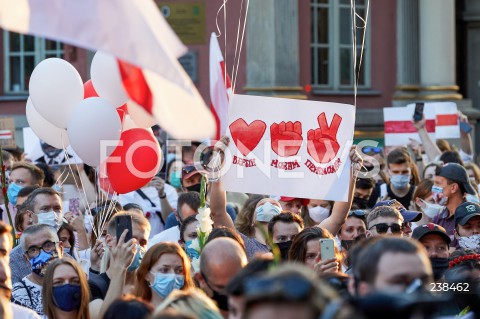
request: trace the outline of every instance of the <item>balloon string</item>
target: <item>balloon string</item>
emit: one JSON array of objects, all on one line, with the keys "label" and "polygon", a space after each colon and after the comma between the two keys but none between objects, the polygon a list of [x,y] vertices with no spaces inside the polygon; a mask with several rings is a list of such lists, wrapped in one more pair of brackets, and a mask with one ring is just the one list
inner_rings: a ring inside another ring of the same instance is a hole
[{"label": "balloon string", "polygon": [[234,76],[232,88],[232,92],[235,92],[236,81],[238,73],[239,66],[241,55],[243,45],[243,41],[246,27],[247,15],[248,17],[249,1],[251,0],[247,0],[247,5],[246,7],[244,20],[242,34],[239,50],[239,54],[238,55],[236,71]]},{"label": "balloon string", "polygon": [[[241,16],[241,14],[240,14],[238,22],[237,31],[236,43],[235,48],[234,61],[232,65],[232,73],[231,71],[232,78],[232,80],[235,73],[235,62],[237,58],[238,47],[240,34]],[[240,13],[242,12],[244,0],[241,1]],[[225,83],[227,83],[226,77],[225,79]]]}]

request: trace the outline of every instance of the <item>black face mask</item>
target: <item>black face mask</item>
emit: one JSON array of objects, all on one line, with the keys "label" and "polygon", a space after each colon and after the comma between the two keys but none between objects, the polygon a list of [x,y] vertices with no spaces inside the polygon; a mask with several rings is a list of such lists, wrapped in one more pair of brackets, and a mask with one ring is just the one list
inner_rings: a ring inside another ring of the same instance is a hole
[{"label": "black face mask", "polygon": [[365,209],[367,208],[367,204],[368,200],[363,198],[355,197],[353,199],[353,204],[355,204],[357,205],[359,209]]},{"label": "black face mask", "polygon": [[188,192],[196,192],[200,193],[201,189],[201,185],[200,183],[198,184],[193,185],[186,187],[184,188],[186,188]]},{"label": "black face mask", "polygon": [[349,251],[352,246],[358,242],[366,238],[366,236],[365,234],[361,234],[352,240],[341,240],[341,247],[347,251]]},{"label": "black face mask", "polygon": [[227,311],[229,310],[228,303],[228,296],[226,295],[221,294],[216,291],[212,289],[213,295],[211,298],[213,300],[217,303],[217,305],[220,310]]},{"label": "black face mask", "polygon": [[287,261],[288,259],[288,255],[290,248],[292,244],[292,241],[285,241],[287,242],[277,243],[276,244],[280,251],[282,261]]},{"label": "black face mask", "polygon": [[443,276],[445,272],[449,267],[449,259],[447,258],[430,258],[430,259],[432,266],[434,278],[434,280],[439,280]]}]

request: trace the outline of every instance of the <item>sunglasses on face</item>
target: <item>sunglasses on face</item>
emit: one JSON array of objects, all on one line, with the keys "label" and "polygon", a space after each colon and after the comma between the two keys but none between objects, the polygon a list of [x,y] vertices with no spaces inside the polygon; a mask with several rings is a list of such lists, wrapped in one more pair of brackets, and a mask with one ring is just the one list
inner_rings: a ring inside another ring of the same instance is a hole
[{"label": "sunglasses on face", "polygon": [[365,211],[358,209],[359,210],[354,210],[349,212],[347,217],[354,216],[361,218],[365,217]]},{"label": "sunglasses on face", "polygon": [[366,146],[362,148],[362,152],[366,154],[371,153],[373,153],[378,154],[383,152],[383,149],[378,147],[374,147]]},{"label": "sunglasses on face", "polygon": [[368,229],[376,228],[377,233],[382,234],[383,234],[387,233],[388,229],[391,229],[391,232],[395,234],[401,233],[400,232],[403,230],[403,226],[398,224],[391,224],[391,225],[384,223],[381,223],[374,225]]}]

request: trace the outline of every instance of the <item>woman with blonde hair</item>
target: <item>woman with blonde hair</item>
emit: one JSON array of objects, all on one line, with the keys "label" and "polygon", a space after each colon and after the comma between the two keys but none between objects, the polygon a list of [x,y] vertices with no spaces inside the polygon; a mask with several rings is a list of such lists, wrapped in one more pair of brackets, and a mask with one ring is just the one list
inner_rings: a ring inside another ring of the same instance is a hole
[{"label": "woman with blonde hair", "polygon": [[177,243],[163,242],[150,247],[144,256],[136,273],[136,283],[133,294],[150,303],[155,307],[159,305],[173,290],[184,290],[195,286],[190,271],[191,266],[189,258],[181,247]]},{"label": "woman with blonde hair", "polygon": [[44,276],[44,283],[42,291],[44,313],[48,319],[90,319],[89,312],[90,292],[87,279],[80,265],[72,259],[68,258],[57,259],[50,264]]},{"label": "woman with blonde hair", "polygon": [[235,228],[241,233],[251,238],[255,235],[253,224],[254,217],[255,211],[260,200],[267,198],[262,195],[256,195],[254,194],[249,196],[249,197],[243,206],[235,221]]},{"label": "woman with blonde hair", "polygon": [[223,318],[220,313],[218,308],[215,304],[204,292],[197,288],[193,288],[185,290],[179,290],[173,291],[155,311],[154,316],[159,314],[166,310],[172,309],[177,311],[184,315],[191,316],[195,318],[210,319],[221,319]]}]

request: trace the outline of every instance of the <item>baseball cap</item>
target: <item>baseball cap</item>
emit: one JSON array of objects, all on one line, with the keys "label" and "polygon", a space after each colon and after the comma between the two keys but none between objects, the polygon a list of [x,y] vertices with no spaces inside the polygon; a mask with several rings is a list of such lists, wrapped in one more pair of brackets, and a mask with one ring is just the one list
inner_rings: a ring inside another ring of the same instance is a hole
[{"label": "baseball cap", "polygon": [[478,216],[480,216],[480,206],[477,204],[470,202],[465,202],[456,208],[454,216],[455,226],[459,224],[463,226],[466,223],[473,217]]},{"label": "baseball cap", "polygon": [[287,202],[295,200],[299,200],[303,206],[304,206],[308,205],[310,201],[309,199],[293,197],[281,196],[279,200],[280,201]]},{"label": "baseball cap", "polygon": [[475,195],[476,194],[474,190],[469,181],[467,172],[464,167],[457,163],[448,163],[441,167],[440,167],[439,171],[436,175],[446,178],[456,183],[461,184],[467,193]]},{"label": "baseball cap", "polygon": [[394,199],[393,200],[381,201],[377,202],[374,206],[373,209],[380,206],[390,206],[396,208],[401,214],[403,218],[405,223],[419,221],[422,217],[422,213],[417,211],[411,211],[406,209],[401,203]]},{"label": "baseball cap", "polygon": [[426,235],[431,234],[437,234],[441,236],[447,243],[449,245],[451,241],[451,239],[446,232],[446,231],[443,227],[433,223],[429,223],[427,224],[421,225],[415,228],[412,233],[411,237],[415,239],[419,240]]}]

